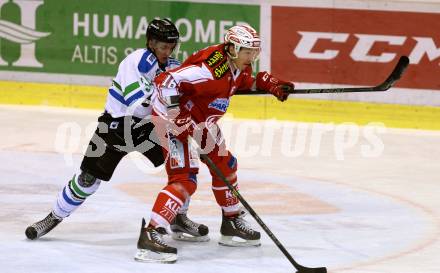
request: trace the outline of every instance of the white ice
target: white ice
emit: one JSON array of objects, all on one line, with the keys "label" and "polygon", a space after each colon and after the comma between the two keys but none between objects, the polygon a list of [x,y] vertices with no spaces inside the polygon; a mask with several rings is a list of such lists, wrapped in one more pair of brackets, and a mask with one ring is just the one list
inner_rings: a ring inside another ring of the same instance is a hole
[{"label": "white ice", "polygon": [[[322,135],[321,141],[313,141],[312,131],[316,131],[319,125],[309,124],[251,121],[226,119],[223,125],[232,151],[238,158],[241,193],[296,260],[301,264],[312,267],[326,266],[329,272],[360,273],[440,273],[440,132],[394,129],[387,128],[377,134],[385,149],[375,157],[366,157],[361,147],[369,144],[364,137],[364,128],[359,128],[359,139],[342,150],[335,143],[338,136],[336,127]],[[210,180],[206,167],[202,166],[198,179],[199,188],[193,197],[189,212],[192,218],[209,226],[211,241],[207,243],[168,242],[178,248],[179,259],[176,264],[146,264],[133,261],[142,217],[149,218],[149,213],[157,193],[166,182],[164,171],[150,169],[141,157],[135,155],[125,158],[118,167],[111,181],[106,183],[75,212],[51,232],[37,241],[28,241],[23,233],[27,226],[48,215],[58,192],[79,168],[83,151],[99,112],[54,108],[14,106],[0,106],[0,273],[75,272],[204,272],[295,272],[293,267],[267,236],[263,234],[261,247],[245,248],[229,248],[218,245],[220,220],[220,213],[210,189]],[[292,143],[304,135],[304,151],[299,147],[296,154],[286,155],[282,128],[294,128]],[[65,140],[62,128],[73,128],[73,123],[81,133]],[[263,233],[262,229],[248,216],[251,223]],[[274,133],[263,135],[271,128]]]}]

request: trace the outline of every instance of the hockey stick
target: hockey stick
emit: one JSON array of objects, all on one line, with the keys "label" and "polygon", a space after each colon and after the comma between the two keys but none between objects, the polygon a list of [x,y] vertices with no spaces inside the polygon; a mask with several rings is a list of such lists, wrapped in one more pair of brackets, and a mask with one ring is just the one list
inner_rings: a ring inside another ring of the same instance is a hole
[{"label": "hockey stick", "polygon": [[281,243],[270,230],[247,202],[235,188],[231,184],[221,171],[209,157],[205,154],[199,152],[201,159],[207,163],[208,165],[216,174],[227,186],[235,196],[239,199],[242,204],[254,218],[257,222],[263,229],[285,256],[292,264],[296,269],[298,273],[326,273],[327,271],[326,267],[313,268],[309,268],[298,264]]},{"label": "hockey stick", "polygon": [[[386,91],[394,85],[396,81],[400,79],[403,74],[409,63],[409,58],[406,56],[401,56],[397,64],[391,73],[386,80],[382,83],[376,86],[372,87],[353,87],[343,88],[305,89],[292,89],[288,87],[284,92],[291,94],[303,94],[326,93],[337,93],[360,92],[369,92]],[[268,92],[261,90],[243,90],[235,92],[235,95],[251,95],[268,94]]]}]

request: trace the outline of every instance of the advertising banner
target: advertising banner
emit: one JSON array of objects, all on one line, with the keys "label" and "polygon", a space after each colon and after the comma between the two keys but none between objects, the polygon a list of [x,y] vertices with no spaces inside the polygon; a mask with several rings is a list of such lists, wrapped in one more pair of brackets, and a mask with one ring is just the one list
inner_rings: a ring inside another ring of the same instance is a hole
[{"label": "advertising banner", "polygon": [[440,38],[439,34],[440,24],[440,13],[363,10],[272,6],[271,68],[273,73],[281,77],[298,82],[343,84],[354,85],[374,85],[383,81],[391,71],[401,55],[407,55],[410,59],[410,64],[406,73],[396,86],[405,88],[440,89]]},{"label": "advertising banner", "polygon": [[256,5],[246,5],[133,0],[128,1],[106,0],[88,1],[84,0],[70,1],[46,0],[0,0],[0,70],[74,74],[104,76],[111,76],[116,73],[118,64],[124,57],[135,49],[145,47],[145,34],[148,22],[157,17],[166,17],[171,19],[181,32],[181,50],[177,56],[181,61],[197,50],[209,45],[222,42],[226,30],[235,24],[247,23],[259,30],[259,20],[260,8]]}]

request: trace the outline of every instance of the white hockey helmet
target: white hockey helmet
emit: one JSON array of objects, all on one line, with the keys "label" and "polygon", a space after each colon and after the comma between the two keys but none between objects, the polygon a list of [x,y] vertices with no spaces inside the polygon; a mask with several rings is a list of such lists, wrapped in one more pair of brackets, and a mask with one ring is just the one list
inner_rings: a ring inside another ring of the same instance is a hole
[{"label": "white hockey helmet", "polygon": [[[237,54],[242,47],[246,48],[257,49],[259,53],[261,49],[261,40],[258,34],[255,29],[250,26],[246,25],[238,25],[230,28],[227,32],[224,39],[224,44],[233,44]],[[232,58],[236,58],[238,56],[231,56]]]}]

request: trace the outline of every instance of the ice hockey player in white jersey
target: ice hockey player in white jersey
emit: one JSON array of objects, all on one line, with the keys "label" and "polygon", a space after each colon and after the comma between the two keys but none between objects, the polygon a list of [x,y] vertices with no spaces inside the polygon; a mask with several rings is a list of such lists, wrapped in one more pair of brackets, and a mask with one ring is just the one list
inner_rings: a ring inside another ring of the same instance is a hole
[{"label": "ice hockey player in white jersey", "polygon": [[[122,158],[130,152],[137,151],[141,153],[151,161],[154,166],[161,166],[164,162],[162,148],[154,138],[154,126],[149,120],[152,110],[150,103],[152,80],[160,73],[180,65],[179,61],[170,57],[173,52],[178,50],[179,40],[179,32],[173,23],[167,19],[156,19],[151,21],[147,29],[146,36],[147,40],[145,49],[139,49],[131,53],[120,63],[117,74],[109,90],[104,112],[98,119],[99,124],[91,140],[81,165],[79,173],[74,175],[59,193],[52,210],[44,219],[33,224],[26,229],[25,233],[28,239],[35,240],[49,232],[65,218],[72,214],[88,197],[95,193],[102,181],[109,181],[115,169]],[[209,241],[207,226],[193,222],[186,215],[189,203],[188,201],[182,208],[172,227],[174,239],[200,241]],[[161,245],[164,242],[156,242]]]}]

